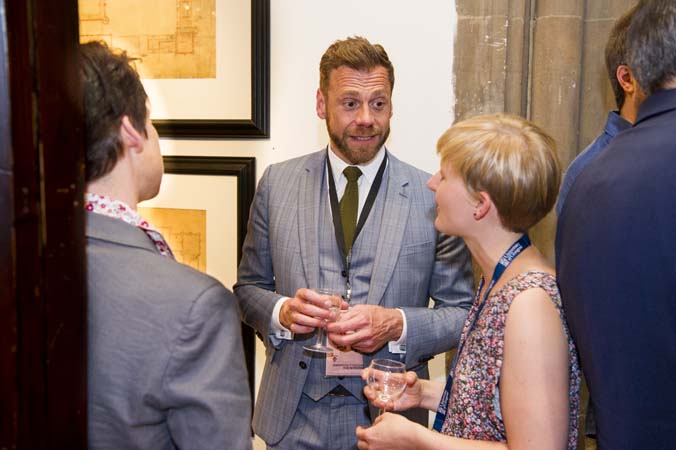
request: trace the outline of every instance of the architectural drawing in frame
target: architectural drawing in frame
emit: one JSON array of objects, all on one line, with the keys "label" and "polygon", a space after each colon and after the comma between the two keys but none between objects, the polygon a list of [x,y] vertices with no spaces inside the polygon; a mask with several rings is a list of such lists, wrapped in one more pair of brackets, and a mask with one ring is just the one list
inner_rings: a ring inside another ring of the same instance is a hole
[{"label": "architectural drawing in frame", "polygon": [[206,253],[207,249],[206,242],[206,210],[151,207],[139,207],[138,211],[141,216],[158,229],[170,246],[174,255],[178,261],[202,272],[206,272]]},{"label": "architectural drawing in frame", "polygon": [[99,40],[106,42],[111,48],[124,49],[132,57],[137,59],[136,66],[142,78],[155,79],[216,78],[216,0],[79,0],[80,41],[84,42]]}]

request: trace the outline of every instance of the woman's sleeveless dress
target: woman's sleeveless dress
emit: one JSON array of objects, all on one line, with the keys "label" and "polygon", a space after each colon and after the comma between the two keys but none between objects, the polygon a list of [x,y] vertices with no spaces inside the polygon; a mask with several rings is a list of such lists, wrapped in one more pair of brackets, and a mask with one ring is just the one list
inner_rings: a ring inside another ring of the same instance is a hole
[{"label": "woman's sleeveless dress", "polygon": [[570,334],[562,308],[560,295],[554,275],[541,272],[526,272],[512,279],[498,291],[491,294],[476,323],[468,336],[468,328],[478,311],[478,301],[474,303],[464,327],[460,342],[464,342],[463,350],[456,365],[447,414],[441,430],[443,434],[469,439],[506,442],[506,433],[500,410],[499,391],[498,387],[503,359],[504,339],[506,317],[513,299],[523,291],[533,288],[541,288],[548,294],[560,316],[568,342],[569,356],[569,435],[568,449],[573,450],[577,447],[578,430],[580,371],[576,348]]}]

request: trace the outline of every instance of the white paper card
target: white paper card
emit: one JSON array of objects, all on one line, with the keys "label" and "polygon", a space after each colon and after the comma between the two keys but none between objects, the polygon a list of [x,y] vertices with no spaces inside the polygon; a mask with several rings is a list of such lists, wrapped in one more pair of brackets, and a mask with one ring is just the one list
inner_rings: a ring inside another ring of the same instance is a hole
[{"label": "white paper card", "polygon": [[363,355],[354,351],[343,351],[335,349],[333,353],[326,356],[326,376],[360,376],[363,369]]}]

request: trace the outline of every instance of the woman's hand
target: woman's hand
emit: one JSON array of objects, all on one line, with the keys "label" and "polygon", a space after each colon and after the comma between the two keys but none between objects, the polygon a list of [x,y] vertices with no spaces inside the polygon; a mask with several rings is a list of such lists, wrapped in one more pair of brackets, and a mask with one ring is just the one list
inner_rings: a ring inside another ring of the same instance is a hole
[{"label": "woman's hand", "polygon": [[[405,374],[406,380],[406,388],[402,394],[398,399],[385,402],[378,399],[376,394],[367,384],[364,388],[364,394],[371,404],[375,407],[392,411],[401,411],[420,406],[423,395],[423,386],[421,380],[419,380],[415,372],[410,371]],[[369,368],[365,368],[362,372],[361,376],[363,380],[367,381]]]},{"label": "woman's hand", "polygon": [[386,450],[409,449],[416,448],[417,431],[421,426],[397,414],[385,413],[376,418],[372,426],[367,428],[357,427],[356,432],[359,450]]}]

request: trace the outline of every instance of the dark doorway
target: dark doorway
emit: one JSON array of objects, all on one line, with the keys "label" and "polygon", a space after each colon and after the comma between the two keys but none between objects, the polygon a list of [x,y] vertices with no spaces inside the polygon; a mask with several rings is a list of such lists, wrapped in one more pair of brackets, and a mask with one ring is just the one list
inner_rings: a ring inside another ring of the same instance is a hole
[{"label": "dark doorway", "polygon": [[81,204],[84,182],[80,91],[75,62],[78,40],[77,0],[62,0],[58,2],[0,0],[0,399],[0,449],[86,449],[86,312],[83,216]]}]

